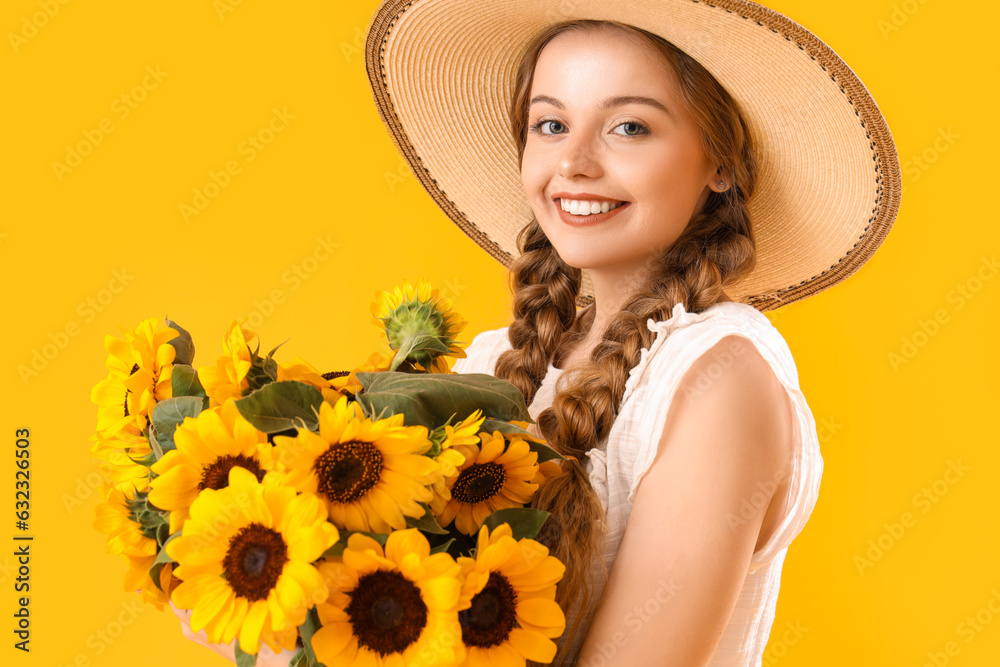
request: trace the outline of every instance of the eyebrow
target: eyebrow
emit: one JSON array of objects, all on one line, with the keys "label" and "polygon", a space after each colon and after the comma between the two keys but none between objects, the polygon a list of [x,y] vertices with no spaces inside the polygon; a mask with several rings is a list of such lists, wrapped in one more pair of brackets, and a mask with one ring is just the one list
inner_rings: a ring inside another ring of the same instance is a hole
[{"label": "eyebrow", "polygon": [[[624,96],[615,96],[606,99],[598,105],[598,109],[603,110],[614,107],[632,104],[640,104],[654,107],[663,111],[673,118],[674,116],[673,112],[657,100],[645,96],[628,95]],[[537,95],[530,100],[529,107],[537,102],[541,102],[548,103],[560,109],[565,109],[565,106],[558,100],[552,97],[544,95]]]}]

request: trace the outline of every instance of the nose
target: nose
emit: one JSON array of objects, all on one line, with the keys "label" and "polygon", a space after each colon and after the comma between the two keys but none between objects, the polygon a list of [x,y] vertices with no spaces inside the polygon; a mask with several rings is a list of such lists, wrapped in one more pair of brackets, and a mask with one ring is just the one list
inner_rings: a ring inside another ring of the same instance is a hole
[{"label": "nose", "polygon": [[592,137],[588,136],[581,132],[577,132],[569,137],[564,141],[558,163],[559,174],[564,178],[569,179],[580,176],[597,177],[601,175],[601,168],[599,154]]}]

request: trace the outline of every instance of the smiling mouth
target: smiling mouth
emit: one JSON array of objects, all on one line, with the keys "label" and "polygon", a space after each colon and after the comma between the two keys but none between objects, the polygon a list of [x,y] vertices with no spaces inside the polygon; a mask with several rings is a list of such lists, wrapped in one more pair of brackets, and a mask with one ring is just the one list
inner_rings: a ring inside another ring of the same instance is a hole
[{"label": "smiling mouth", "polygon": [[577,200],[557,199],[556,202],[562,210],[575,216],[584,217],[606,213],[622,206],[628,202],[621,201],[617,202],[605,201]]}]

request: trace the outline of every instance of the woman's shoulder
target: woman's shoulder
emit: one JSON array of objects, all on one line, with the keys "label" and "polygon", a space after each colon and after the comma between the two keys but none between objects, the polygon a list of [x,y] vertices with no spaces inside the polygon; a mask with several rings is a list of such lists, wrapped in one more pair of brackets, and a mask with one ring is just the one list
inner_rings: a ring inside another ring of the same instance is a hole
[{"label": "woman's shoulder", "polygon": [[[627,501],[633,503],[639,482],[651,465],[656,449],[654,445],[662,431],[669,406],[685,375],[705,353],[722,343],[711,356],[711,365],[700,364],[701,373],[683,386],[697,394],[710,386],[736,361],[733,355],[746,354],[750,348],[745,342],[750,341],[757,353],[766,360],[789,396],[794,412],[794,450],[788,502],[779,526],[766,545],[754,553],[751,570],[769,561],[795,537],[805,524],[816,502],[823,468],[815,421],[808,403],[800,388],[796,365],[786,341],[765,315],[751,305],[735,302],[722,302],[699,313],[688,313],[680,303],[676,305],[670,319],[660,322],[648,321],[649,330],[657,332],[657,337],[631,375],[625,390],[632,414],[631,424],[641,432],[637,442],[645,443],[634,453]],[[735,339],[737,344],[725,344]]]}]

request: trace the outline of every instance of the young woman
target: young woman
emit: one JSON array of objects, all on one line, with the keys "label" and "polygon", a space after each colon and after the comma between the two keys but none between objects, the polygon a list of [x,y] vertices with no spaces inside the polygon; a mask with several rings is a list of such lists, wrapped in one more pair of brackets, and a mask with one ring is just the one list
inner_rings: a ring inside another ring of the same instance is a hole
[{"label": "young woman", "polygon": [[[461,372],[490,372],[517,385],[527,397],[541,434],[571,458],[567,473],[546,487],[534,506],[553,512],[553,529],[542,538],[568,567],[559,601],[572,612],[561,658],[565,664],[731,665],[737,656],[759,660],[767,638],[759,622],[774,602],[784,550],[793,535],[777,530],[790,520],[800,530],[815,502],[823,466],[811,413],[797,386],[794,364],[779,334],[755,307],[733,301],[723,289],[755,267],[755,249],[748,205],[759,170],[748,129],[736,102],[697,63],[660,38],[615,23],[578,21],[552,25],[529,45],[512,107],[524,191],[535,217],[522,231],[522,255],[513,263],[515,321],[504,330],[480,334],[454,369]],[[589,272],[595,300],[566,327],[579,289],[581,268]],[[652,355],[656,336],[671,335]],[[780,538],[781,553],[763,549]],[[591,563],[611,569],[608,581]],[[584,642],[582,627],[596,609]],[[646,328],[650,319],[671,329]]]},{"label": "young woman", "polygon": [[785,554],[816,504],[823,468],[816,427],[787,344],[762,312],[824,290],[850,276],[875,252],[892,224],[899,202],[899,165],[891,136],[876,105],[855,75],[827,46],[800,25],[755,3],[734,0],[707,4],[690,0],[597,0],[484,3],[474,0],[385,0],[368,28],[367,67],[379,113],[421,184],[456,224],[512,272],[513,320],[508,327],[477,334],[454,371],[492,373],[522,390],[537,433],[567,457],[561,475],[548,483],[533,504],[552,513],[539,537],[568,568],[556,594],[568,617],[554,665],[759,666],[771,630]]},{"label": "young woman", "polygon": [[538,432],[567,457],[563,475],[546,485],[533,504],[552,513],[540,537],[568,567],[556,594],[568,618],[554,665],[759,665],[769,637],[787,548],[805,525],[817,500],[823,467],[816,427],[787,344],[762,312],[808,296],[844,280],[870,258],[888,232],[899,206],[899,162],[887,125],[864,86],[833,51],[804,27],[758,4],[742,1],[598,0],[483,3],[472,0],[385,0],[368,31],[368,72],[379,113],[421,184],[451,219],[487,252],[510,268],[514,316],[509,326],[478,334],[452,370],[495,374],[521,389]]}]

